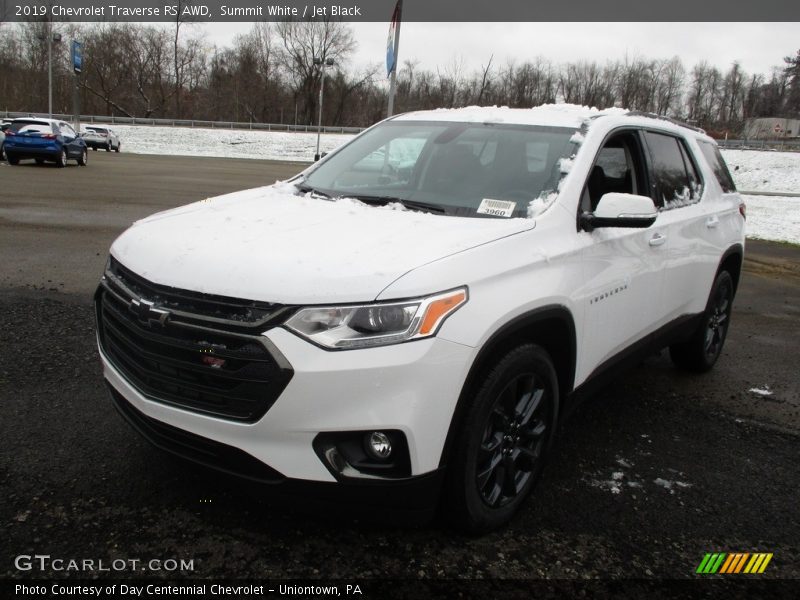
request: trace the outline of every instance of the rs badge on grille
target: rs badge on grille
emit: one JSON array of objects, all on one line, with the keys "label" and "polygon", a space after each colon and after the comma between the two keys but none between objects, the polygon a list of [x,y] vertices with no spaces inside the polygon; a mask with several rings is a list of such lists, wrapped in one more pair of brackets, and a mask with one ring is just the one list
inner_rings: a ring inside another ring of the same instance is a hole
[{"label": "rs badge on grille", "polygon": [[133,298],[130,303],[129,308],[137,317],[140,322],[150,327],[156,324],[165,325],[170,313],[168,311],[154,307],[154,303],[144,299],[137,299]]}]

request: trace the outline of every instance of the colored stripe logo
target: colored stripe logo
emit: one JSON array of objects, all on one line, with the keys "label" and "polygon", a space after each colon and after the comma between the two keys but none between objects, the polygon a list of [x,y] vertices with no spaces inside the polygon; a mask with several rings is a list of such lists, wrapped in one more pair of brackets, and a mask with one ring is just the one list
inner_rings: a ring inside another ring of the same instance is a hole
[{"label": "colored stripe logo", "polygon": [[773,557],[773,553],[706,553],[703,559],[696,570],[696,574],[763,574],[767,566]]}]

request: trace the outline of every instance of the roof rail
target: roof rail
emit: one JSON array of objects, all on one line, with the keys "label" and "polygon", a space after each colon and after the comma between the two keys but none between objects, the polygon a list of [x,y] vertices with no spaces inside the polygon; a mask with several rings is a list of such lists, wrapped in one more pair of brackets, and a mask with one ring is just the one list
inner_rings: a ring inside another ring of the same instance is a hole
[{"label": "roof rail", "polygon": [[625,116],[636,116],[649,118],[663,120],[682,127],[698,132],[702,134],[706,134],[706,131],[701,128],[690,125],[682,121],[669,117],[650,112],[642,111],[629,111]]}]

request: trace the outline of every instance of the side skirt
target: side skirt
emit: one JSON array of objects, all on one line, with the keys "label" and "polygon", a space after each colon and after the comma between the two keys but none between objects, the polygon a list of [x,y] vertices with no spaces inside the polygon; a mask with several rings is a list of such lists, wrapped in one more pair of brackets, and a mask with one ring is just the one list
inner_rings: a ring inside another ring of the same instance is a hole
[{"label": "side skirt", "polygon": [[702,323],[703,313],[693,315],[685,315],[681,316],[641,339],[597,367],[582,384],[575,389],[569,396],[563,406],[562,420],[566,418],[581,402],[609,384],[622,374],[649,356],[672,344],[688,340]]}]

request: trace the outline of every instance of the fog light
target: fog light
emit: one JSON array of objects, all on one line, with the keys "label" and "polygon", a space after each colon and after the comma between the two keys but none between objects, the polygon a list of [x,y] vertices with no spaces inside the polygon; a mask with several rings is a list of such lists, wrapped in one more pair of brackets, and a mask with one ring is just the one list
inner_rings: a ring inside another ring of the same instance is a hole
[{"label": "fog light", "polygon": [[392,449],[390,440],[388,436],[382,432],[372,432],[366,436],[367,440],[366,446],[369,454],[378,459],[386,459],[391,455]]}]

